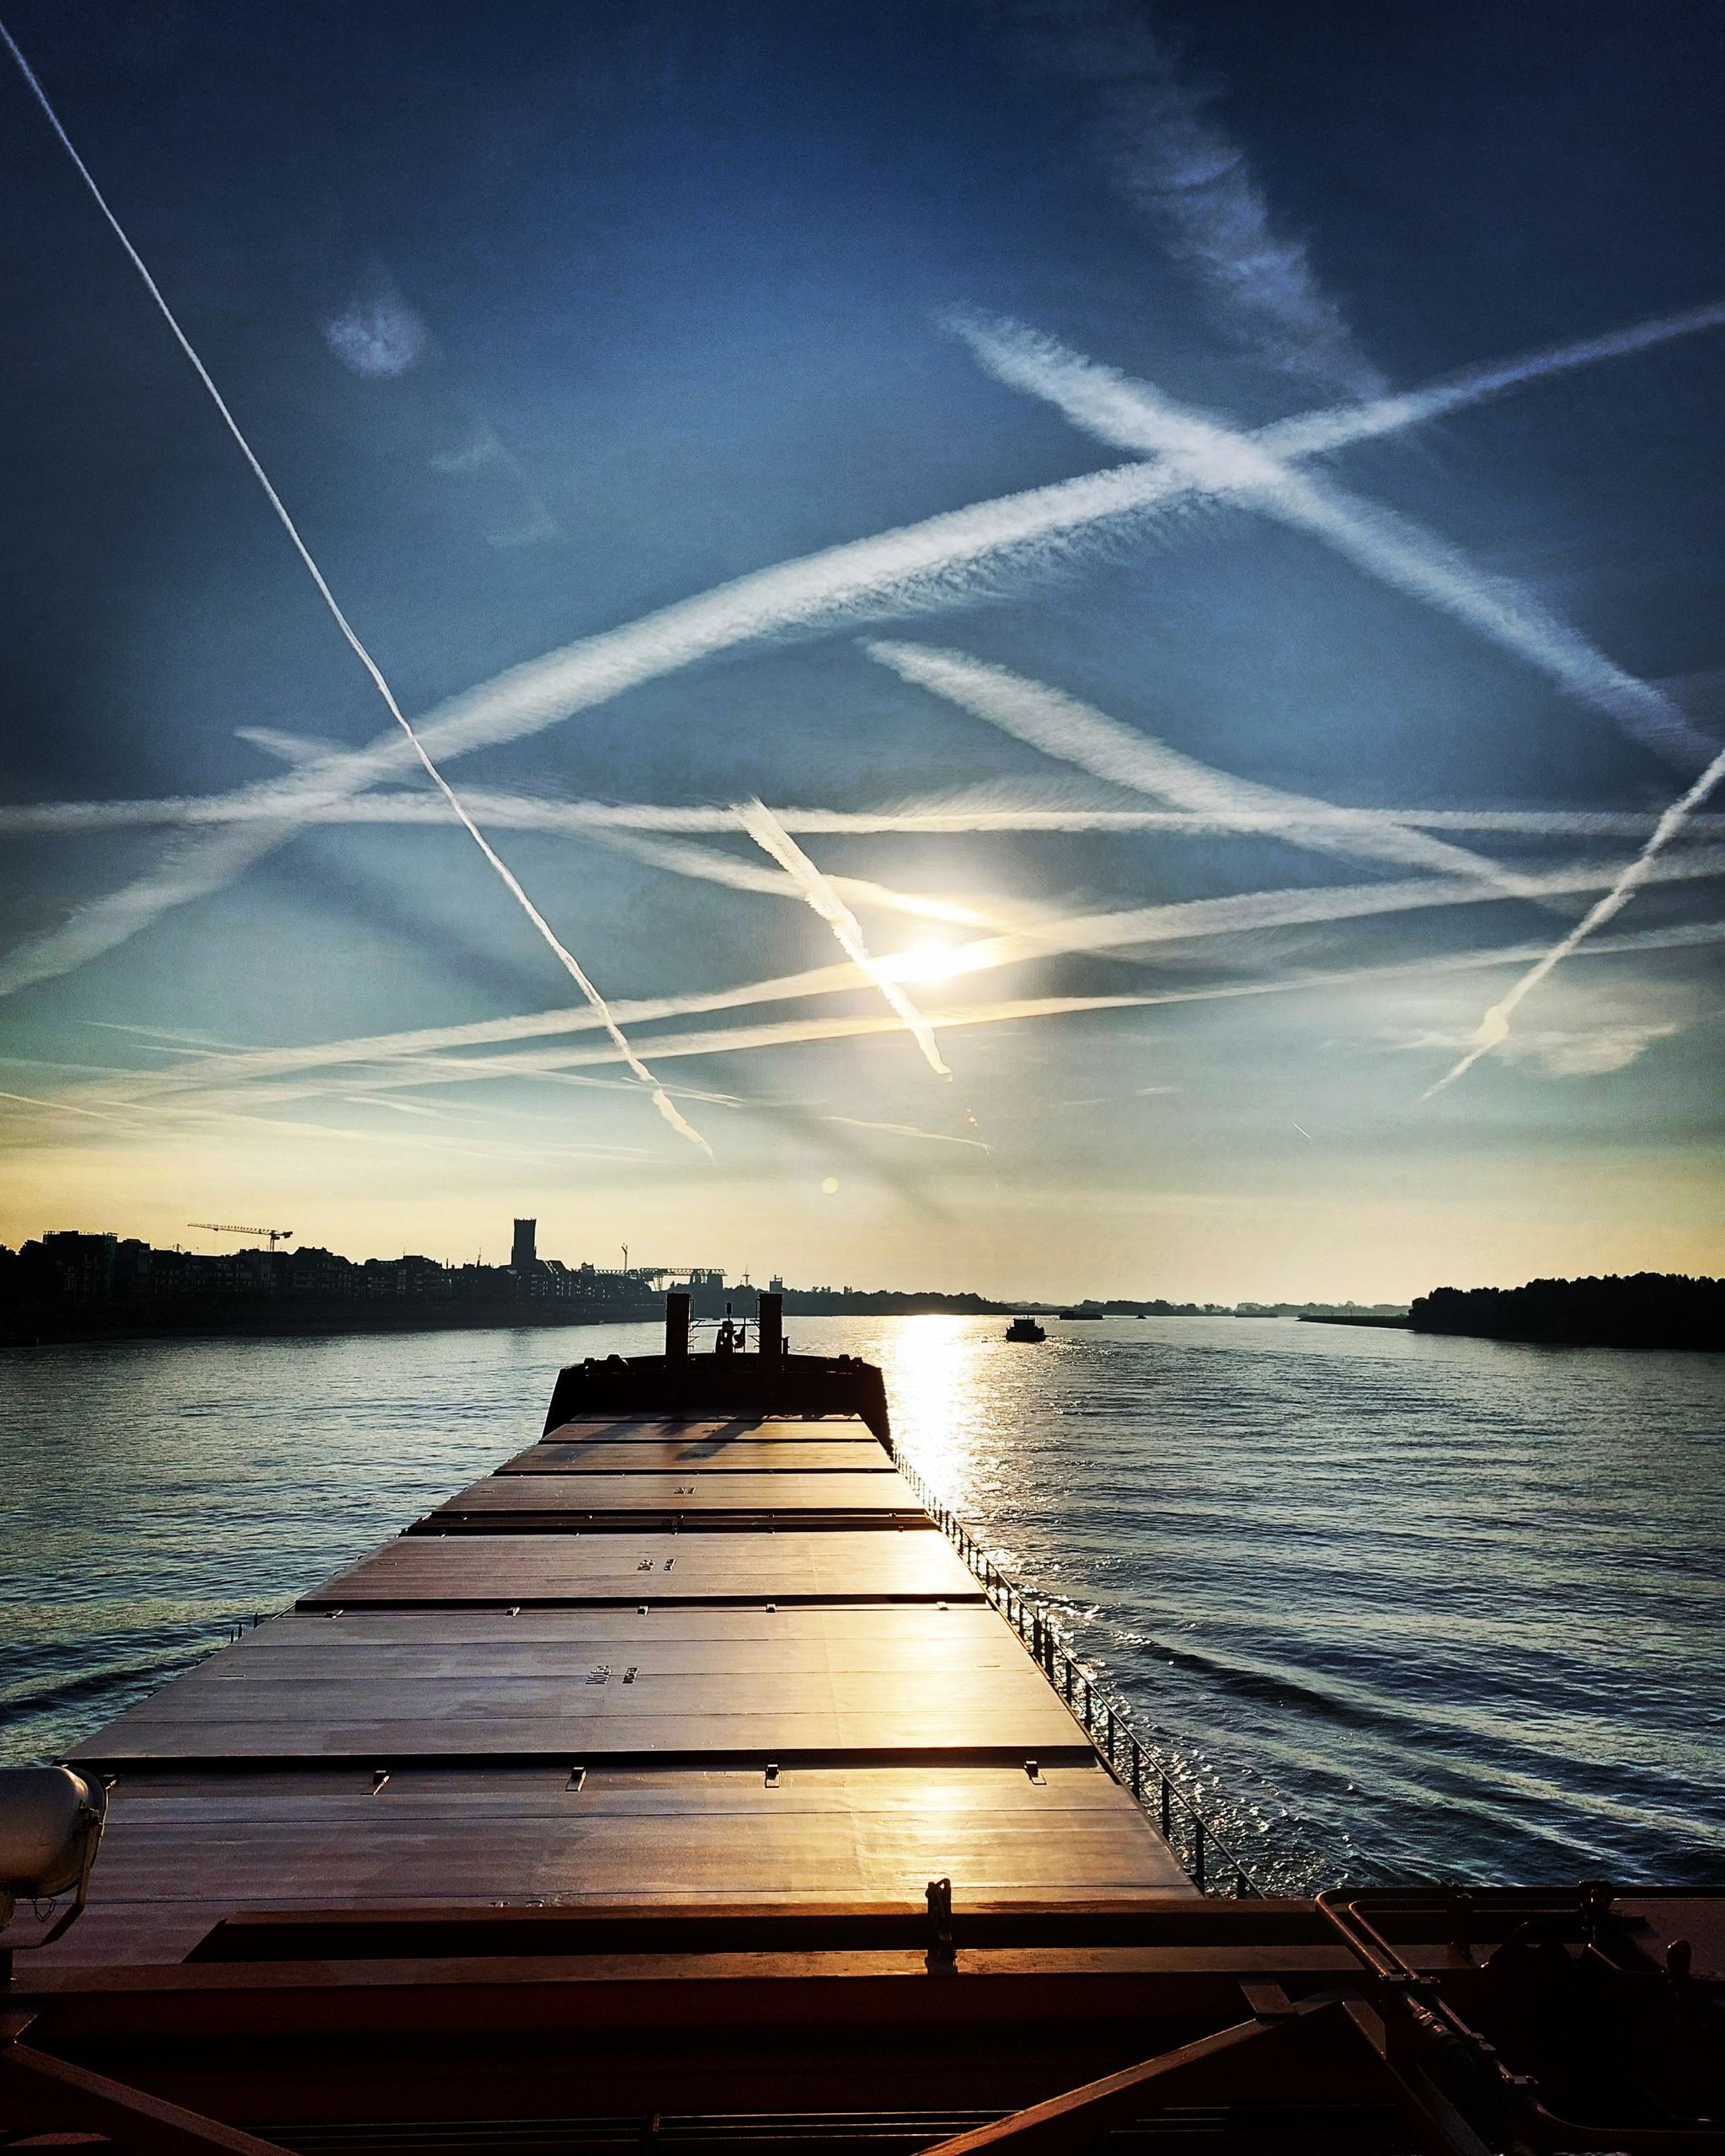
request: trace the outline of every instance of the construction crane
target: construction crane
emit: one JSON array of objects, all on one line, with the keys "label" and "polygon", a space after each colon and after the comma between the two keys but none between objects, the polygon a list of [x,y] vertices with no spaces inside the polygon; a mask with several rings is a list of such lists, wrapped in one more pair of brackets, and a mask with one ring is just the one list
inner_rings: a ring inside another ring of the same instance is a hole
[{"label": "construction crane", "polygon": [[222,1234],[267,1237],[272,1255],[278,1242],[291,1239],[293,1231],[288,1230],[231,1225],[232,1224],[188,1223],[190,1227]]}]

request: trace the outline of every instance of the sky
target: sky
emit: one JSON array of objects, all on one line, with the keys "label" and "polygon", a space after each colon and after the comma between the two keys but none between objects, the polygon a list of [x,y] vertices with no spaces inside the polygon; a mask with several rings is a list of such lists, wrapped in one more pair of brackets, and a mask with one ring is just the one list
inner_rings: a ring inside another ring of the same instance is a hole
[{"label": "sky", "polygon": [[0,51],[0,1241],[72,1226],[215,1247],[192,1220],[265,1225],[349,1253],[505,1260],[511,1216],[535,1214],[547,1254],[825,1282],[1066,1295],[1380,1299],[1553,1273],[1725,1270],[1721,1059],[1725,707],[1725,163],[1713,108],[1725,19],[1709,5],[954,0],[814,9],[764,0],[547,6],[9,0],[5,26],[230,416],[232,431],[13,58]]}]

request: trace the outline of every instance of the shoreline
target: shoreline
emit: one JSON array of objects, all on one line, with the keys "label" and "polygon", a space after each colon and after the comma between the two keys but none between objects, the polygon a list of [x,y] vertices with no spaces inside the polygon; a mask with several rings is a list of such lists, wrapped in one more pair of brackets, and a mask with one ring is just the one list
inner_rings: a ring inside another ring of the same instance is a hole
[{"label": "shoreline", "polygon": [[[203,1304],[179,1310],[46,1310],[0,1321],[0,1349],[110,1343],[393,1336],[455,1331],[538,1330],[663,1322],[663,1304],[655,1299],[600,1306],[530,1300],[498,1304],[257,1302]],[[785,1294],[786,1319],[940,1315],[998,1318],[1024,1312],[1069,1323],[1150,1317],[1221,1317],[1255,1323],[1268,1314],[1302,1321],[1404,1327],[1405,1317],[1191,1309],[1092,1310],[1029,1299],[1000,1304],[969,1295],[861,1294],[843,1299],[791,1290]],[[752,1321],[754,1290],[736,1289],[742,1316]]]}]

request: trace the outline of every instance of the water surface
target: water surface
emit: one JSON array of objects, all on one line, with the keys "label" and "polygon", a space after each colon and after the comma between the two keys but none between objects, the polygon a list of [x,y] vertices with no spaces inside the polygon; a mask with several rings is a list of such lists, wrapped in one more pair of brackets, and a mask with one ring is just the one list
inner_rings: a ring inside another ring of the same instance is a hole
[{"label": "water surface", "polygon": [[[1292,1890],[1348,1878],[1725,1880],[1725,1358],[1515,1346],[1263,1320],[1174,1319],[1055,1326],[1043,1347],[1006,1343],[998,1319],[792,1320],[793,1345],[860,1353],[884,1365],[900,1449],[1025,1585],[1059,1601],[1078,1641],[1266,1883]],[[280,1341],[80,1346],[0,1352],[0,1758],[51,1758],[227,1636],[229,1625],[286,1603],[535,1437],[558,1362],[654,1345],[650,1327],[611,1327]]]}]

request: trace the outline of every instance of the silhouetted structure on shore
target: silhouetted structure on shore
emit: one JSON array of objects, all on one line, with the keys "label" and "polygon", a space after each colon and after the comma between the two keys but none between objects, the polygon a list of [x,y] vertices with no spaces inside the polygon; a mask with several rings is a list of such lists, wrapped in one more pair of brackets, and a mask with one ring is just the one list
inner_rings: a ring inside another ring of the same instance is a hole
[{"label": "silhouetted structure on shore", "polygon": [[[164,1248],[108,1233],[53,1231],[14,1251],[0,1248],[0,1337],[38,1339],[215,1333],[307,1333],[632,1320],[656,1314],[661,1268],[615,1269],[538,1257],[534,1220],[517,1219],[509,1266],[448,1265],[419,1254],[356,1262],[315,1246],[205,1253]],[[725,1292],[722,1272],[698,1275],[702,1308]]]},{"label": "silhouetted structure on shore", "polygon": [[[260,1336],[627,1322],[658,1315],[663,1287],[674,1283],[686,1289],[696,1320],[753,1320],[758,1292],[747,1278],[728,1283],[723,1268],[686,1265],[603,1267],[540,1256],[535,1218],[514,1217],[508,1264],[446,1264],[423,1254],[354,1260],[312,1245],[204,1252],[161,1247],[109,1232],[51,1231],[14,1251],[0,1245],[0,1340],[31,1342],[221,1335]],[[775,1274],[769,1285],[788,1317],[948,1315],[986,1316],[1058,1310],[1068,1319],[1343,1315],[1355,1322],[1402,1322],[1397,1306],[1246,1302],[1235,1305],[1143,1298],[1088,1299],[1065,1305],[1019,1294],[1007,1301],[968,1291],[901,1290],[849,1283],[791,1288]]]},{"label": "silhouetted structure on shore", "polygon": [[1725,1350],[1725,1281],[1701,1277],[1644,1273],[1631,1276],[1535,1280],[1514,1289],[1439,1288],[1413,1303],[1407,1320],[1409,1330],[1536,1342]]}]

